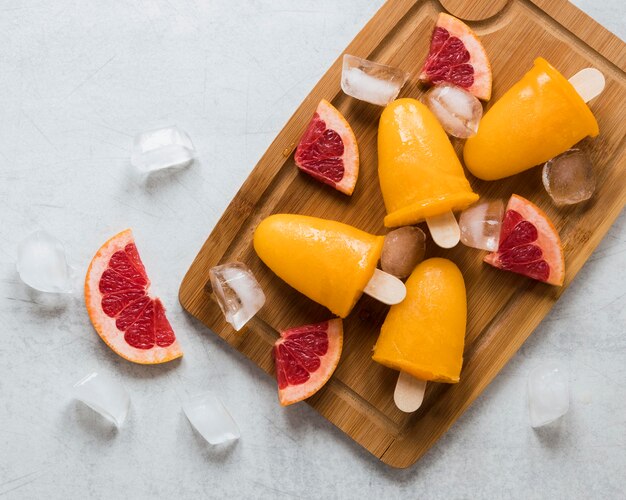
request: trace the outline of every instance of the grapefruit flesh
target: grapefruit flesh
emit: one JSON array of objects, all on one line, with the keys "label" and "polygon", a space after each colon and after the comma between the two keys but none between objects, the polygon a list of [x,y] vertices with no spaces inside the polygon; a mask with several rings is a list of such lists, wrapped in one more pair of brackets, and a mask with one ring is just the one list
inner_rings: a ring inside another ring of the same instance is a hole
[{"label": "grapefruit flesh", "polygon": [[521,274],[528,277],[554,285],[562,286],[565,274],[564,256],[560,238],[555,228],[544,212],[538,207],[529,201],[517,195],[513,195],[508,203],[503,220],[497,252],[490,253],[483,259],[488,263],[498,268]]},{"label": "grapefruit flesh", "polygon": [[90,319],[97,332],[107,345],[119,355],[132,362],[143,364],[163,363],[182,356],[175,334],[166,316],[164,307],[159,298],[151,297],[148,293],[150,282],[137,250],[131,231],[127,229],[107,241],[98,251],[90,263],[85,282],[85,300]]},{"label": "grapefruit flesh", "polygon": [[321,100],[311,120],[296,149],[295,156],[295,163],[299,168],[319,181],[323,182],[348,195],[352,194],[357,180],[359,168],[359,156],[356,138],[350,126],[341,113],[326,100]]},{"label": "grapefruit flesh", "polygon": [[282,332],[273,349],[278,387],[278,396],[281,405],[286,406],[303,400],[315,394],[329,380],[336,368],[341,355],[343,340],[343,329],[341,319],[334,319],[325,322],[295,327]]},{"label": "grapefruit flesh", "polygon": [[491,67],[484,48],[476,35],[465,23],[454,17],[444,13],[440,13],[432,34],[429,53],[420,74],[420,81],[430,84],[450,83],[461,87],[483,100],[489,100],[491,96],[492,80]]}]

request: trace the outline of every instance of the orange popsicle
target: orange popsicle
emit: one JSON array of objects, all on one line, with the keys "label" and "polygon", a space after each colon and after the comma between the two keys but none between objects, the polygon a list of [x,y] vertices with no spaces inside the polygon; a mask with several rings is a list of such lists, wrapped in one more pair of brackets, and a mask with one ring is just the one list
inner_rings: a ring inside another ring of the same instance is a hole
[{"label": "orange popsicle", "polygon": [[417,100],[405,98],[396,100],[386,107],[380,118],[378,140],[378,174],[385,205],[388,214],[384,220],[385,226],[392,227],[415,224],[425,219],[442,215],[454,210],[464,209],[478,199],[478,195],[473,192],[465,176],[460,162],[446,134],[437,119],[427,107]]},{"label": "orange popsicle", "polygon": [[272,271],[291,286],[311,299],[327,307],[335,314],[343,318],[348,315],[373,276],[382,251],[383,237],[370,234],[343,223],[307,216],[287,214],[277,214],[268,217],[259,224],[254,235],[254,247],[257,254]]},{"label": "orange popsicle", "polygon": [[599,132],[598,124],[590,109],[572,84],[543,58],[537,58],[532,69],[507,91],[484,115],[479,125],[478,133],[466,141],[464,148],[464,159],[466,167],[477,177],[484,180],[497,180],[513,175],[545,162],[568,149],[587,136],[596,137]]},{"label": "orange popsicle", "polygon": [[461,272],[453,262],[442,258],[431,258],[419,264],[406,282],[407,295],[404,301],[399,304],[392,306],[384,322],[372,356],[375,361],[391,368],[404,372],[422,380],[452,383],[458,382],[462,365],[467,312],[465,284]]}]

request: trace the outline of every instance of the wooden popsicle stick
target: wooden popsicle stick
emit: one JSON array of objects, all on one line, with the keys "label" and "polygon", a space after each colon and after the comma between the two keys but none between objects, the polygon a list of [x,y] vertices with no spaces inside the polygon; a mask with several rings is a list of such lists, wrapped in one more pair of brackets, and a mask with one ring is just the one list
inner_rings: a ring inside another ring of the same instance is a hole
[{"label": "wooden popsicle stick", "polygon": [[436,216],[426,218],[426,222],[434,242],[439,246],[443,248],[451,248],[457,245],[460,240],[460,229],[456,219],[452,211],[448,211],[443,214]]},{"label": "wooden popsicle stick", "polygon": [[379,269],[375,269],[374,274],[367,284],[363,291],[368,295],[387,305],[393,305],[402,302],[406,296],[406,288],[403,282],[394,276]]},{"label": "wooden popsicle stick", "polygon": [[397,381],[394,393],[394,401],[398,409],[406,413],[410,413],[416,411],[422,404],[427,383],[426,381],[413,377],[413,376],[401,371]]},{"label": "wooden popsicle stick", "polygon": [[597,68],[585,68],[574,75],[568,80],[585,102],[588,102],[599,95],[604,89],[606,83],[604,75]]}]

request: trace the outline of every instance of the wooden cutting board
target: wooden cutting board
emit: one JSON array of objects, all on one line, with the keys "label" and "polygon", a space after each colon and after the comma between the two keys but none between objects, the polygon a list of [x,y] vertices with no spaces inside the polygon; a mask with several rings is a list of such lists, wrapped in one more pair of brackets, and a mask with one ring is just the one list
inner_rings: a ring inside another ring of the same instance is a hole
[{"label": "wooden cutting board", "polygon": [[[458,385],[429,384],[423,407],[415,414],[404,414],[395,408],[392,395],[398,373],[371,361],[371,351],[388,308],[367,297],[362,297],[344,324],[345,334],[343,356],[333,378],[308,403],[361,445],[392,467],[407,467],[419,459],[471,404],[524,342],[568,286],[621,211],[626,199],[625,111],[626,93],[626,44],[564,0],[478,0],[470,2],[461,0],[389,0],[345,50],[349,53],[407,70],[412,76],[400,94],[418,98],[424,93],[416,78],[427,53],[435,18],[442,8],[470,23],[482,40],[491,61],[494,77],[493,103],[532,66],[534,58],[542,55],[567,77],[590,65],[603,71],[608,82],[604,93],[590,104],[601,129],[599,138],[585,141],[597,171],[597,190],[592,200],[580,206],[556,209],[542,187],[540,167],[499,182],[482,182],[467,174],[474,190],[482,196],[507,198],[514,192],[537,203],[552,218],[563,240],[566,263],[566,278],[563,288],[553,287],[492,268],[481,261],[485,253],[459,245],[450,251],[438,249],[429,241],[427,256],[442,255],[456,262],[466,279],[468,302],[468,322],[463,370]],[[180,289],[180,303],[190,313],[269,374],[274,373],[271,349],[280,329],[330,318],[330,313],[286,285],[262,264],[252,248],[252,235],[257,224],[271,213],[297,213],[338,220],[373,233],[384,234],[384,208],[377,178],[376,134],[380,108],[347,97],[340,89],[341,55],[296,111],[249,176],[210,235],[186,275]],[[297,171],[292,152],[321,98],[331,101],[345,116],[355,131],[361,154],[360,176],[353,197],[345,196]],[[210,267],[230,261],[243,261],[253,270],[268,297],[265,307],[239,334],[226,323],[207,286]],[[462,141],[455,141],[456,152],[461,153]]]}]

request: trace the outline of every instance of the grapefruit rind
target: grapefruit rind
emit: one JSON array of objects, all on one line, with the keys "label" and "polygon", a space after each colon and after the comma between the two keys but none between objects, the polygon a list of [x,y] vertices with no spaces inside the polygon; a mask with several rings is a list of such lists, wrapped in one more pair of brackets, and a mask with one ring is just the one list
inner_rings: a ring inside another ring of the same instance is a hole
[{"label": "grapefruit rind", "polygon": [[[475,33],[469,26],[457,18],[443,12],[439,14],[435,27],[440,27],[449,32],[450,36],[454,36],[460,39],[471,56],[468,62],[473,68],[474,72],[474,81],[472,85],[464,89],[474,95],[479,99],[487,101],[491,98],[492,86],[492,72],[490,63],[484,47]],[[422,68],[419,79],[427,83],[431,83],[429,75]]]},{"label": "grapefruit rind", "polygon": [[[103,341],[118,355],[129,361],[140,364],[157,364],[167,362],[180,357],[183,355],[177,340],[166,348],[155,346],[148,350],[134,348],[127,343],[124,337],[125,332],[118,329],[116,325],[116,318],[108,316],[102,309],[102,294],[99,289],[100,278],[108,266],[111,257],[116,251],[124,250],[127,245],[134,242],[131,229],[126,229],[106,241],[93,257],[86,274],[84,290],[86,307],[92,324],[94,328]],[[152,298],[147,292],[150,285],[149,277],[145,276],[147,281],[146,290],[146,295]]]},{"label": "grapefruit rind", "polygon": [[[538,235],[537,240],[532,243],[541,248],[543,254],[542,258],[547,262],[550,267],[550,273],[548,279],[544,282],[557,286],[562,286],[564,282],[565,272],[564,254],[559,234],[551,221],[548,217],[538,206],[526,199],[513,193],[505,211],[512,210],[517,212],[526,220],[530,222],[536,227]],[[485,262],[498,268],[500,267],[498,252],[493,252],[484,257]]]},{"label": "grapefruit rind", "polygon": [[[301,401],[310,397],[319,391],[327,382],[330,379],[337,367],[341,356],[343,344],[343,325],[341,319],[337,318],[328,321],[328,349],[326,354],[320,358],[322,362],[318,370],[310,374],[310,378],[305,383],[297,385],[290,385],[283,389],[278,388],[278,395],[279,401],[282,406],[287,406]],[[289,331],[281,332],[281,337],[276,341],[275,348],[287,338],[283,335]]]},{"label": "grapefruit rind", "polygon": [[[344,146],[344,152],[342,156],[343,161],[344,173],[343,178],[338,182],[333,182],[330,180],[323,180],[314,174],[315,178],[332,186],[339,191],[350,196],[353,192],[358,178],[359,170],[359,152],[356,137],[350,125],[343,115],[331,103],[323,98],[318,105],[316,112],[325,124],[327,129],[334,130],[340,137]],[[304,172],[316,174],[307,168],[297,165]]]}]

